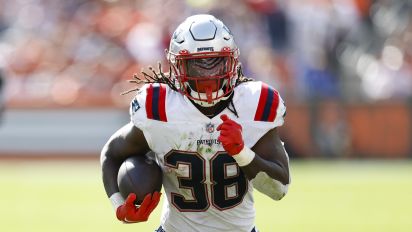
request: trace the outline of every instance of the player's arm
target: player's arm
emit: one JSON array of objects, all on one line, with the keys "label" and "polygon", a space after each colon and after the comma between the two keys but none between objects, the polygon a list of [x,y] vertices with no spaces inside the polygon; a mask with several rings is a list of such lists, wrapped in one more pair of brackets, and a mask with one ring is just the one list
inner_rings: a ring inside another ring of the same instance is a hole
[{"label": "player's arm", "polygon": [[124,126],[114,133],[102,149],[100,158],[102,170],[103,183],[107,195],[110,199],[115,210],[118,219],[125,222],[137,222],[146,221],[151,213],[157,205],[160,199],[160,194],[156,193],[151,196],[146,196],[139,208],[133,204],[136,197],[134,194],[129,195],[126,200],[120,195],[117,180],[117,176],[119,168],[124,160],[131,156],[138,155],[145,155],[150,150],[146,140],[142,131],[136,127],[131,123]]},{"label": "player's arm", "polygon": [[276,127],[265,134],[250,150],[250,154],[254,153],[255,154],[252,160],[249,164],[242,167],[243,171],[248,178],[252,180],[253,187],[275,200],[279,200],[286,195],[290,181],[289,164],[288,156],[280,139]]},{"label": "player's arm", "polygon": [[289,164],[288,157],[277,132],[276,127],[268,132],[251,148],[244,146],[242,134],[242,129],[240,125],[226,116],[222,116],[223,123],[217,128],[220,132],[219,140],[221,141],[224,148],[237,162],[248,179],[252,181],[254,187],[271,198],[276,200],[280,200],[286,194],[290,180],[289,171]]},{"label": "player's arm", "polygon": [[120,191],[117,184],[117,174],[120,167],[124,160],[131,156],[136,155],[144,155],[150,150],[142,131],[136,127],[132,123],[128,123],[113,134],[109,139],[102,149],[100,158],[102,170],[104,187],[109,198],[113,194]]}]

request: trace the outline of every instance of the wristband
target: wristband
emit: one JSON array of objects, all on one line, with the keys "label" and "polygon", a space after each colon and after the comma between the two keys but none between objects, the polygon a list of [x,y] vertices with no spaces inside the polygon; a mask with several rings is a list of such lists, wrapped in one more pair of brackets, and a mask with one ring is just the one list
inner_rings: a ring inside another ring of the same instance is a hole
[{"label": "wristband", "polygon": [[121,192],[115,192],[117,193],[113,193],[110,197],[111,198],[109,198],[115,211],[116,211],[119,206],[123,205],[125,201],[121,194],[119,193]]},{"label": "wristband", "polygon": [[237,155],[232,156],[238,164],[241,167],[245,166],[251,163],[255,156],[255,154],[252,150],[245,146],[244,147]]}]

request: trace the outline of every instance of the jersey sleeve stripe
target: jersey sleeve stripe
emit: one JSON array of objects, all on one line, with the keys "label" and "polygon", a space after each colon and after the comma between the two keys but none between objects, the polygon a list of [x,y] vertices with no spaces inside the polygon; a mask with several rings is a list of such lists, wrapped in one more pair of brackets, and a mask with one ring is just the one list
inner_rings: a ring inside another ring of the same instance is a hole
[{"label": "jersey sleeve stripe", "polygon": [[153,87],[151,84],[147,89],[147,95],[145,105],[147,117],[149,119],[153,119],[152,107],[153,97]]},{"label": "jersey sleeve stripe", "polygon": [[266,101],[268,93],[268,86],[266,84],[262,83],[261,91],[259,100],[257,109],[256,111],[254,120],[257,121],[261,121],[264,109],[264,108]]},{"label": "jersey sleeve stripe", "polygon": [[152,107],[153,119],[158,120],[160,120],[159,111],[159,102],[160,88],[157,86],[153,86],[153,90]]},{"label": "jersey sleeve stripe", "polygon": [[268,119],[268,121],[272,121],[272,123],[275,119],[277,115],[277,111],[279,104],[279,93],[275,90],[273,90],[274,94],[273,95],[273,101],[272,105],[270,109],[270,113]]},{"label": "jersey sleeve stripe", "polygon": [[264,105],[264,109],[263,114],[260,121],[268,121],[269,116],[271,111],[271,107],[273,102],[274,91],[272,89],[268,88],[268,93],[266,99],[266,101]]},{"label": "jersey sleeve stripe", "polygon": [[166,103],[165,105],[166,97],[166,86],[162,84],[160,86],[160,91],[159,108],[159,112],[160,120],[163,121],[167,122],[166,109]]},{"label": "jersey sleeve stripe", "polygon": [[155,86],[152,84],[148,87],[147,91],[146,108],[147,118],[162,121],[167,121],[166,113],[165,109],[166,87],[163,85],[159,85]]},{"label": "jersey sleeve stripe", "polygon": [[279,96],[277,91],[271,88],[266,84],[262,82],[261,92],[258,104],[258,107],[255,116],[255,121],[273,121],[276,117],[276,113],[279,103]]}]

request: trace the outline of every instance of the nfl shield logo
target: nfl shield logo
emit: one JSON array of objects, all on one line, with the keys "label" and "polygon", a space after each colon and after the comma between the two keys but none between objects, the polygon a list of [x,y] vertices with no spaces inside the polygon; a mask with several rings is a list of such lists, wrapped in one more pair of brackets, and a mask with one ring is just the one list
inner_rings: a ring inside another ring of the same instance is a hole
[{"label": "nfl shield logo", "polygon": [[214,131],[214,125],[210,123],[206,125],[206,131],[210,133],[213,133]]}]

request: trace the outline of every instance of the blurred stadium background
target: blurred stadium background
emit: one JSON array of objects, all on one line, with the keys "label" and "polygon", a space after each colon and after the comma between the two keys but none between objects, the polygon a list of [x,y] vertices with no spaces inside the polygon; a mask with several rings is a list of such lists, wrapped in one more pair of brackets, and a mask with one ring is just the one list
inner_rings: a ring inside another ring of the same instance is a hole
[{"label": "blurred stadium background", "polygon": [[[0,113],[0,183],[2,187],[0,216],[6,223],[0,224],[0,231],[56,231],[56,226],[64,226],[58,231],[128,230],[116,221],[103,191],[98,162],[100,149],[111,134],[122,125],[128,122],[128,105],[133,93],[122,97],[119,93],[134,87],[126,81],[135,73],[161,62],[168,68],[163,55],[175,26],[188,16],[197,13],[209,13],[221,18],[232,31],[241,52],[240,58],[247,76],[267,82],[278,89],[288,108],[286,123],[281,132],[291,159],[293,185],[287,198],[274,204],[263,197],[258,197],[258,226],[266,231],[388,231],[411,231],[412,224],[408,218],[412,208],[412,47],[412,0],[406,0],[194,0],[123,0],[0,0]],[[148,225],[137,225],[134,229],[153,230],[158,224],[156,216]]]}]

